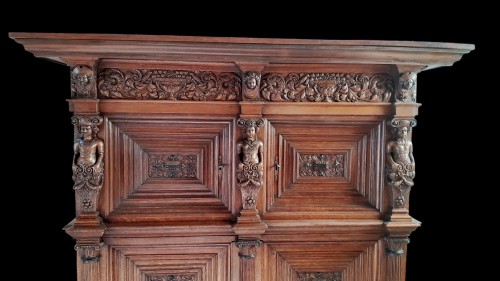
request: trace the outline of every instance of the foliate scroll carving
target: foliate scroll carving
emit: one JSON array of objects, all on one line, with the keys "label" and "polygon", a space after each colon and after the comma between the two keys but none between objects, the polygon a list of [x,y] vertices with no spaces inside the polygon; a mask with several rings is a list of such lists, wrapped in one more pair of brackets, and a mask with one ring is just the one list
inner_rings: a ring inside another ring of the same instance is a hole
[{"label": "foliate scroll carving", "polygon": [[97,203],[99,192],[102,187],[104,178],[104,164],[103,160],[104,152],[104,141],[96,135],[99,130],[99,126],[103,120],[101,116],[74,116],[72,119],[72,124],[75,125],[80,136],[74,144],[74,155],[72,167],[73,173],[74,189],[77,194],[77,202],[80,212],[96,212],[97,208]]},{"label": "foliate scroll carving", "polygon": [[90,263],[99,262],[101,255],[100,256],[100,251],[102,247],[102,243],[98,243],[96,244],[79,244],[75,245],[75,250],[78,252],[83,263]]},{"label": "foliate scroll carving", "polygon": [[135,69],[131,70],[109,69],[105,69],[99,74],[98,89],[101,97],[115,99],[141,99],[164,100],[184,100],[207,101],[241,100],[241,79],[236,73],[220,73],[196,71],[167,70],[155,69]]},{"label": "foliate scroll carving", "polygon": [[256,209],[256,202],[259,190],[263,183],[263,142],[257,138],[257,133],[259,129],[264,123],[264,119],[255,120],[247,119],[239,119],[238,124],[242,129],[244,137],[237,145],[238,165],[237,175],[238,185],[240,188],[242,196],[243,209]]},{"label": "foliate scroll carving", "polygon": [[75,66],[71,71],[71,94],[72,98],[96,98],[96,77],[91,67],[85,66]]},{"label": "foliate scroll carving", "polygon": [[271,101],[319,102],[388,102],[393,92],[393,81],[390,75],[381,73],[375,74],[326,73],[290,73],[286,76],[279,73],[267,73],[262,79],[260,90],[262,98]]},{"label": "foliate scroll carving", "polygon": [[416,102],[417,77],[416,73],[410,72],[406,72],[401,74],[399,78],[398,89],[397,93],[396,98],[398,101],[409,102]]},{"label": "foliate scroll carving", "polygon": [[340,272],[300,272],[302,273],[297,273],[298,279],[296,280],[301,281],[341,281],[342,279],[342,273]]},{"label": "foliate scroll carving", "polygon": [[410,242],[409,238],[404,237],[406,238],[386,238],[387,247],[386,251],[388,255],[399,256],[403,254],[404,254],[404,245],[406,245]]},{"label": "foliate scroll carving", "polygon": [[159,154],[153,154],[149,155],[148,162],[148,173],[150,178],[197,178],[197,155],[185,155],[165,154],[167,155]]},{"label": "foliate scroll carving", "polygon": [[338,177],[344,175],[345,165],[345,158],[343,154],[301,154],[299,157],[299,175],[305,177],[303,176],[324,177]]},{"label": "foliate scroll carving", "polygon": [[416,124],[416,120],[413,119],[409,120],[395,119],[388,123],[393,136],[387,141],[386,148],[386,176],[392,195],[392,204],[393,208],[403,208],[405,207],[409,197],[410,188],[414,185],[413,179],[415,176],[415,163],[413,155],[413,145],[410,136],[411,130]]},{"label": "foliate scroll carving", "polygon": [[191,275],[166,275],[164,276],[152,276],[147,278],[148,281],[195,281],[195,276]]}]

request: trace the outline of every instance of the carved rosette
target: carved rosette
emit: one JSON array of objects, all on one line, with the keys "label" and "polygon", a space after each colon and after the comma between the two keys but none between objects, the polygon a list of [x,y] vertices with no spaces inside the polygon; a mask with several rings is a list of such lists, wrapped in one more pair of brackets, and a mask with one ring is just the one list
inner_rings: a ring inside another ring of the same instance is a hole
[{"label": "carved rosette", "polygon": [[80,135],[74,144],[74,157],[72,166],[74,186],[73,187],[76,193],[77,203],[77,214],[88,213],[95,213],[97,210],[97,205],[98,197],[104,181],[104,164],[103,160],[104,148],[104,144],[103,140],[96,136],[103,119],[99,116],[73,116],[72,123],[76,128]]},{"label": "carved rosette", "polygon": [[100,98],[119,99],[171,100],[215,101],[228,101],[241,100],[241,79],[238,74],[226,72],[221,73],[194,71],[151,69],[133,69],[129,70],[115,69],[105,69],[99,74],[98,87]]},{"label": "carved rosette", "polygon": [[244,137],[237,145],[238,157],[237,182],[241,192],[242,198],[243,209],[248,210],[255,210],[259,191],[263,183],[263,142],[257,138],[257,133],[259,129],[264,123],[264,119],[253,120],[251,119],[239,119],[237,124],[241,127]]},{"label": "carved rosette", "polygon": [[92,263],[99,262],[101,256],[100,253],[103,243],[98,243],[94,244],[76,244],[74,248],[78,253],[83,263]]},{"label": "carved rosette", "polygon": [[97,97],[96,80],[96,76],[92,68],[87,66],[82,65],[72,68],[71,73],[71,98],[95,99]]},{"label": "carved rosette", "polygon": [[396,98],[397,101],[406,102],[416,102],[417,75],[416,73],[410,72],[407,72],[400,74],[397,93]]},{"label": "carved rosette", "polygon": [[340,272],[299,272],[301,273],[297,273],[297,281],[342,281],[342,273]]},{"label": "carved rosette", "polygon": [[412,119],[408,120],[404,119],[394,119],[387,123],[393,137],[391,137],[387,142],[386,149],[386,176],[392,200],[391,204],[393,209],[406,208],[408,202],[410,190],[414,184],[413,179],[415,176],[415,162],[413,156],[413,145],[411,141],[411,128],[416,126],[416,120]]},{"label": "carved rosette", "polygon": [[244,92],[245,97],[249,99],[254,99],[259,96],[258,95],[258,91],[260,84],[261,79],[261,75],[259,72],[249,71],[244,73],[243,77],[244,85],[245,85]]},{"label": "carved rosette", "polygon": [[382,73],[373,74],[331,73],[291,73],[287,74],[275,73],[267,73],[262,79],[260,87],[260,93],[262,98],[269,101],[319,102],[389,102],[393,93],[393,80],[390,75]]}]

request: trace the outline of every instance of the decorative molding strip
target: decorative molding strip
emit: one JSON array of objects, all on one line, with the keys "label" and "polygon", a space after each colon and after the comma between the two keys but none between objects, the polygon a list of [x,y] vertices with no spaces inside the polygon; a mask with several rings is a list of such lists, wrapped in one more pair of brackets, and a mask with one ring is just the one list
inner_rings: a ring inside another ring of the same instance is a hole
[{"label": "decorative molding strip", "polygon": [[74,189],[77,195],[77,205],[78,215],[82,213],[93,213],[97,211],[97,203],[99,192],[102,187],[104,180],[104,141],[96,135],[99,130],[99,126],[104,119],[100,116],[73,116],[72,123],[77,129],[80,135],[74,144],[74,156],[72,166],[73,173]]},{"label": "decorative molding strip", "polygon": [[388,255],[397,256],[403,255],[404,251],[403,246],[409,243],[411,239],[407,238],[386,238],[387,247],[386,251]]},{"label": "decorative molding strip", "polygon": [[74,248],[80,255],[80,257],[83,263],[90,263],[99,262],[101,256],[100,253],[101,248],[103,243],[100,243],[96,244],[76,244]]},{"label": "decorative molding strip", "polygon": [[386,147],[386,176],[388,184],[390,188],[389,190],[392,195],[392,208],[404,208],[407,204],[409,197],[410,188],[414,185],[413,179],[415,176],[415,163],[413,155],[413,146],[410,135],[412,127],[416,126],[416,120],[412,119],[408,120],[404,119],[394,119],[388,122],[388,128],[390,129],[392,136],[387,142]]},{"label": "decorative molding strip", "polygon": [[258,193],[263,182],[263,142],[257,138],[257,133],[259,129],[264,123],[264,119],[255,120],[249,119],[240,119],[238,121],[238,125],[242,128],[244,139],[237,143],[237,148],[238,162],[237,175],[238,185],[241,191],[243,205],[243,209],[248,209],[255,210]]},{"label": "decorative molding strip", "polygon": [[164,276],[155,276],[149,277],[148,275],[147,280],[150,281],[195,281],[195,276],[193,275],[166,275]]},{"label": "decorative molding strip", "polygon": [[82,65],[74,67],[71,71],[71,98],[79,98],[96,99],[96,77],[94,72],[91,67]]},{"label": "decorative molding strip", "polygon": [[278,73],[267,73],[262,79],[260,90],[261,95],[263,99],[271,101],[317,102],[389,102],[393,92],[393,80],[390,75],[382,73],[372,74],[329,73],[290,73],[286,75]]},{"label": "decorative molding strip", "polygon": [[99,74],[98,87],[100,98],[121,99],[140,99],[163,100],[183,100],[206,101],[224,101],[241,100],[241,79],[238,74],[225,72],[221,73],[193,71],[150,69],[134,69],[130,70],[112,69],[105,69]]},{"label": "decorative molding strip", "polygon": [[164,154],[153,154],[149,155],[148,162],[148,174],[150,178],[197,178],[197,162],[198,160],[196,155],[186,155]]},{"label": "decorative molding strip", "polygon": [[342,281],[342,273],[340,272],[327,272],[329,273],[321,272],[300,272],[302,273],[297,273],[298,277],[297,281]]},{"label": "decorative molding strip", "polygon": [[345,156],[342,154],[300,154],[299,159],[299,175],[303,177],[339,177],[344,176],[345,166]]},{"label": "decorative molding strip", "polygon": [[397,93],[396,98],[397,101],[408,102],[416,102],[417,75],[416,73],[410,72],[407,72],[400,74]]}]

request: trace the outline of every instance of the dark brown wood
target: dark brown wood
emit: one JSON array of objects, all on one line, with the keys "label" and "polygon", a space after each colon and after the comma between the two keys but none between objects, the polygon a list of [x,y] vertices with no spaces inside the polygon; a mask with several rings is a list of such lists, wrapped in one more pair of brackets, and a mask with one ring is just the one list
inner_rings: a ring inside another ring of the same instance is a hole
[{"label": "dark brown wood", "polygon": [[64,63],[70,67],[71,87],[68,91],[70,111],[74,113],[75,134],[73,172],[77,216],[64,229],[76,240],[78,281],[175,281],[254,281],[286,280],[301,281],[405,281],[406,251],[410,234],[421,224],[409,215],[409,197],[415,174],[412,137],[419,105],[417,101],[417,74],[423,70],[452,64],[473,49],[473,45],[420,42],[344,41],[128,35],[11,33],[11,37],[37,56]]}]

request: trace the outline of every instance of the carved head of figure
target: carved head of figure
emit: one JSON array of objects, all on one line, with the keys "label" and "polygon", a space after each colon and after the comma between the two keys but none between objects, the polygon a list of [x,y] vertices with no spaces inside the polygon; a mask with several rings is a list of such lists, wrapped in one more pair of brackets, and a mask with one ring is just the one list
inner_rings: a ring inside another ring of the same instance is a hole
[{"label": "carved head of figure", "polygon": [[257,139],[257,135],[256,134],[261,126],[264,124],[264,119],[260,118],[262,119],[257,120],[245,119],[239,119],[237,124],[241,127],[246,139],[252,141],[256,140]]},{"label": "carved head of figure", "polygon": [[391,126],[391,130],[392,134],[395,139],[407,139],[412,127],[416,126],[416,120],[414,119],[407,120],[395,119],[397,120],[393,120],[388,124]]},{"label": "carved head of figure", "polygon": [[408,127],[402,127],[397,129],[397,137],[401,139],[406,139],[408,134]]},{"label": "carved head of figure", "polygon": [[78,66],[72,69],[72,80],[76,83],[83,87],[87,86],[91,82],[92,76],[93,73],[91,69],[85,66]]},{"label": "carved head of figure", "polygon": [[245,75],[244,80],[246,84],[247,88],[252,90],[255,89],[260,82],[260,76],[258,73],[254,72],[247,72]]},{"label": "carved head of figure", "polygon": [[415,101],[416,99],[416,74],[411,72],[405,72],[400,76],[399,85],[399,94],[398,99],[404,101]]},{"label": "carved head of figure", "polygon": [[94,137],[97,133],[99,131],[99,127],[98,126],[102,123],[103,119],[102,117],[98,116],[76,116],[72,117],[72,124],[77,127],[78,132],[81,134],[82,138],[86,139],[90,139]]}]

